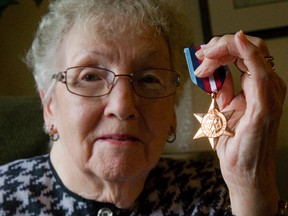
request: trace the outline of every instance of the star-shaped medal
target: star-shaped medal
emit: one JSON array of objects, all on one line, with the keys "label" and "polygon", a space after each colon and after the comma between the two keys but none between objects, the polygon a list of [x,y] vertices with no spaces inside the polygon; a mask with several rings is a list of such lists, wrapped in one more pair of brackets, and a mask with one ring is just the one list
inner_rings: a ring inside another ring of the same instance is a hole
[{"label": "star-shaped medal", "polygon": [[202,137],[206,137],[208,138],[212,148],[215,150],[220,136],[224,135],[229,136],[233,136],[234,134],[228,126],[228,121],[231,117],[234,111],[220,112],[219,109],[218,105],[216,101],[216,93],[211,93],[212,100],[208,113],[204,114],[199,113],[195,113],[194,115],[201,124],[201,126],[197,133],[195,135],[193,139],[197,139]]}]

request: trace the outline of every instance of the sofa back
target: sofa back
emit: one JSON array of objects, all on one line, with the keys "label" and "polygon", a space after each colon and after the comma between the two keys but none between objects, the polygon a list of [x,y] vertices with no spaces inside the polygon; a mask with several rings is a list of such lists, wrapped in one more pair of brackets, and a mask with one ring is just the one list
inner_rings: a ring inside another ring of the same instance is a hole
[{"label": "sofa back", "polygon": [[17,159],[24,158],[32,157],[38,155],[48,153],[49,139],[48,135],[44,133],[43,126],[44,122],[43,117],[42,106],[39,97],[33,96],[27,97],[0,97],[0,165]]}]

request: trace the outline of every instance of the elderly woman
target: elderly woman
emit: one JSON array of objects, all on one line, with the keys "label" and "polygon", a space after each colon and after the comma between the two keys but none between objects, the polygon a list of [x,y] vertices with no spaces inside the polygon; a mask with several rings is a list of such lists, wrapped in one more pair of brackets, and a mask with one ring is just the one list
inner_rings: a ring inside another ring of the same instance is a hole
[{"label": "elderly woman", "polygon": [[[180,72],[182,84],[188,72],[180,68],[184,61],[183,49],[188,43],[185,39],[185,28],[182,18],[170,0],[82,0],[59,0],[51,3],[49,12],[43,19],[28,56],[43,103],[45,125],[53,143],[50,154],[30,159],[20,160],[0,167],[0,215],[225,215],[284,215],[275,181],[275,151],[278,126],[286,90],[285,84],[273,70],[272,66],[264,57],[270,54],[262,39],[246,36],[241,32],[231,35],[212,39],[196,56],[204,62],[196,71],[197,77],[208,77],[220,66],[235,63],[241,71],[249,71],[251,77],[244,74],[241,79],[243,91],[238,95],[234,95],[231,74],[227,79],[217,98],[220,110],[236,110],[228,123],[235,135],[231,137],[221,136],[216,148],[220,162],[221,172],[211,164],[197,161],[177,161],[160,158],[166,141],[171,142],[175,139],[176,123],[175,105],[178,101]],[[231,211],[224,208],[231,204]]]}]

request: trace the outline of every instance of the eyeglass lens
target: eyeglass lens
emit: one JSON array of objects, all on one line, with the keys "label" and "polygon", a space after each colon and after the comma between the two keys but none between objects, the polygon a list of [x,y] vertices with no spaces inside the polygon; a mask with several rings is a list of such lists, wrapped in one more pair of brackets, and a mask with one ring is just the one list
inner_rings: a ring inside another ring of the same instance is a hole
[{"label": "eyeglass lens", "polygon": [[174,93],[176,89],[178,76],[176,72],[168,69],[152,69],[140,71],[134,73],[129,75],[115,75],[115,73],[109,70],[101,68],[95,67],[73,67],[66,70],[66,85],[68,90],[72,93],[83,96],[92,97],[99,97],[108,94],[111,90],[114,84],[115,78],[118,76],[127,76],[129,79],[136,94],[142,97],[153,98],[159,98],[166,97]]}]

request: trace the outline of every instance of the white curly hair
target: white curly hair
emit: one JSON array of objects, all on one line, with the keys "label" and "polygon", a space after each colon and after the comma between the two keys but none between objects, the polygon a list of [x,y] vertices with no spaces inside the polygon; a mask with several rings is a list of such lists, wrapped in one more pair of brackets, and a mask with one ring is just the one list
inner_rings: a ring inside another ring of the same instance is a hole
[{"label": "white curly hair", "polygon": [[182,84],[187,78],[187,74],[183,52],[184,45],[191,44],[191,35],[187,34],[190,30],[184,16],[178,8],[179,0],[85,0],[56,0],[50,3],[49,12],[42,18],[36,35],[32,45],[26,56],[26,63],[32,69],[36,83],[38,91],[42,91],[47,99],[51,96],[56,82],[51,79],[53,73],[57,73],[55,63],[58,49],[66,33],[74,26],[80,27],[85,31],[89,31],[91,26],[96,27],[101,36],[109,38],[118,36],[120,32],[133,28],[133,33],[138,34],[142,34],[149,28],[154,28],[156,33],[162,34],[169,46],[171,54],[172,64],[177,72],[180,73]]}]

